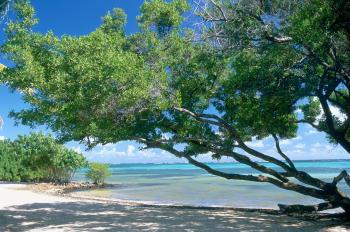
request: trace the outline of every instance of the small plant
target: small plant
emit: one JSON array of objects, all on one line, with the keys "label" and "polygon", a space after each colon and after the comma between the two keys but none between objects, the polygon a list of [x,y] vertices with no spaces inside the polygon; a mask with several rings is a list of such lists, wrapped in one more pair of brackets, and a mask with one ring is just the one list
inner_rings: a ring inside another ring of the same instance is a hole
[{"label": "small plant", "polygon": [[89,165],[89,169],[87,173],[86,174],[86,178],[90,180],[95,184],[101,185],[105,183],[105,179],[111,175],[111,172],[109,171],[109,167],[107,164],[97,163],[92,163]]}]

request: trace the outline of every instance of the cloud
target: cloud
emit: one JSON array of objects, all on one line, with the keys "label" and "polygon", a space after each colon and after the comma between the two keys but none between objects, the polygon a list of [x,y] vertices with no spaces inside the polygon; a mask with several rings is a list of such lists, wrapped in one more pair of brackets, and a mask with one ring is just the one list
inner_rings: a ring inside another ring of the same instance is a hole
[{"label": "cloud", "polygon": [[310,146],[314,148],[319,148],[324,146],[324,145],[318,142],[315,143]]},{"label": "cloud", "polygon": [[280,144],[283,145],[290,145],[296,141],[301,140],[302,138],[301,136],[297,136],[297,137],[290,139],[285,139],[280,141]]},{"label": "cloud", "polygon": [[[120,163],[174,163],[183,161],[167,152],[157,149],[138,150],[138,143],[125,142],[121,142],[117,144],[112,144],[100,145],[91,150],[82,152],[85,157],[90,161],[94,162],[113,163],[117,164]],[[83,149],[76,147],[72,148],[78,151]]]},{"label": "cloud", "polygon": [[126,154],[129,155],[133,154],[136,149],[133,145],[129,145],[127,146],[127,150]]},{"label": "cloud", "polygon": [[314,129],[311,129],[307,131],[304,135],[310,135],[318,133],[318,131]]},{"label": "cloud", "polygon": [[[344,121],[348,118],[347,117],[343,112],[341,112],[339,108],[331,105],[329,105],[330,110],[333,115],[334,116],[339,119],[339,120],[343,122]],[[322,111],[316,118],[317,121],[319,121],[324,117],[324,113]]]},{"label": "cloud", "polygon": [[330,109],[333,115],[339,119],[339,120],[344,121],[346,120],[347,116],[343,113],[340,111],[340,109],[334,106],[330,105]]},{"label": "cloud", "polygon": [[262,140],[257,140],[249,142],[246,143],[248,147],[259,148],[263,148],[265,146]]},{"label": "cloud", "polygon": [[6,139],[6,137],[4,136],[0,136],[0,141],[2,141]]},{"label": "cloud", "polygon": [[303,111],[302,110],[298,108],[295,112],[296,113],[299,115],[302,115],[303,113]]},{"label": "cloud", "polygon": [[304,144],[298,143],[300,144],[296,144],[294,147],[298,149],[302,149],[306,147],[306,145]]},{"label": "cloud", "polygon": [[75,147],[71,147],[70,149],[71,149],[78,153],[83,153],[82,148],[79,146]]}]

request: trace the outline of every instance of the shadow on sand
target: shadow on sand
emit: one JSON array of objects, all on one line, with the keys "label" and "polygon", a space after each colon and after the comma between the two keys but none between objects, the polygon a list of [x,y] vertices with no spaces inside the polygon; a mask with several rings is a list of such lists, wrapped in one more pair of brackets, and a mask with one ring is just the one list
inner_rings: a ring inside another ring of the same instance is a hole
[{"label": "shadow on sand", "polygon": [[162,207],[130,206],[126,205],[86,202],[65,202],[56,204],[42,203],[30,204],[11,207],[4,210],[0,210],[0,231],[44,231],[48,230],[61,231],[214,231],[280,231],[284,232],[293,231],[349,231],[345,228],[350,228],[340,222],[328,219],[324,219],[316,221],[309,220],[309,221],[283,215],[274,215],[258,212],[247,212],[232,210],[187,209]]}]

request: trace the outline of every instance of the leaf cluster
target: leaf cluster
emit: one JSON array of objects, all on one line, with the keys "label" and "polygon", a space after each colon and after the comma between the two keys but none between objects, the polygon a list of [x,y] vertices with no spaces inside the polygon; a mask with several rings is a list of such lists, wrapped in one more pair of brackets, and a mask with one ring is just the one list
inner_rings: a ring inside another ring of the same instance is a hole
[{"label": "leaf cluster", "polygon": [[81,168],[87,165],[87,163],[83,155],[67,148],[57,142],[54,138],[38,133],[33,133],[27,136],[19,136],[16,140],[12,141],[8,140],[0,141],[0,167],[1,165],[0,179],[8,181],[46,181],[62,183],[69,182],[77,169]]}]

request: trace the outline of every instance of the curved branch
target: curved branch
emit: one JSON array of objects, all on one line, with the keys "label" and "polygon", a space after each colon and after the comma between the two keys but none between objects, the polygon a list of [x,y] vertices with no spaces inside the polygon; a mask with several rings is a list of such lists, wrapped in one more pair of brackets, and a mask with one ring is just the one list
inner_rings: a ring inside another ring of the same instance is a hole
[{"label": "curved branch", "polygon": [[343,170],[338,176],[334,177],[332,184],[333,185],[335,186],[336,185],[343,179],[344,179],[346,183],[350,188],[350,177],[348,173],[345,171],[347,170]]},{"label": "curved branch", "polygon": [[[218,116],[217,115],[209,114],[198,114],[183,108],[178,107],[174,107],[174,109],[180,112],[185,113],[192,117],[198,121],[207,123],[221,127],[225,128],[230,134],[233,139],[237,141],[240,147],[241,148],[246,152],[256,157],[261,159],[275,164],[279,166],[284,169],[284,170],[293,172],[294,170],[286,164],[283,162],[270,156],[268,156],[247,146],[241,138],[235,128],[233,127],[224,120]],[[215,119],[215,121],[211,120],[208,119]]]},{"label": "curved branch", "polygon": [[224,12],[224,11],[220,6],[220,5],[213,0],[210,0],[210,1],[220,12],[224,20],[224,21],[228,21],[228,20]]},{"label": "curved branch", "polygon": [[238,153],[236,152],[219,149],[209,145],[210,144],[199,144],[201,145],[208,149],[209,151],[232,158],[239,162],[247,165],[254,169],[273,176],[283,182],[288,182],[289,180],[282,174],[272,169],[258,163],[254,162],[246,156]]},{"label": "curved branch", "polygon": [[323,199],[327,199],[325,192],[313,188],[307,187],[297,184],[290,182],[285,183],[273,178],[266,176],[261,175],[257,176],[250,175],[230,174],[226,173],[213,169],[207,165],[203,163],[197,161],[188,155],[183,155],[183,157],[187,159],[190,163],[200,168],[205,170],[209,173],[218,176],[228,179],[245,180],[257,182],[265,182],[270,183],[278,187],[288,190],[292,190],[302,194],[312,196],[316,198]]},{"label": "curved branch", "polygon": [[300,119],[302,120],[297,120],[296,123],[301,123],[308,124],[314,128],[319,131],[322,131],[320,127],[315,124],[314,123],[304,119]]},{"label": "curved branch", "polygon": [[334,125],[333,115],[328,104],[327,100],[324,95],[320,92],[318,92],[318,97],[320,101],[322,109],[323,109],[326,120],[326,123],[329,130],[329,134],[348,152],[350,153],[350,142],[345,138],[345,134],[346,133],[337,131]]},{"label": "curved branch", "polygon": [[274,138],[276,146],[276,148],[279,154],[284,158],[291,168],[295,169],[296,170],[294,163],[290,160],[288,156],[284,154],[280,147],[280,145],[278,137],[274,134],[271,136]]},{"label": "curved branch", "polygon": [[276,186],[287,190],[291,190],[302,194],[314,197],[320,199],[328,199],[328,194],[321,190],[293,183],[289,181],[287,182],[283,182],[274,178],[262,175],[258,176],[249,175],[233,174],[226,173],[213,169],[207,165],[203,163],[199,162],[194,159],[189,155],[179,151],[175,149],[171,146],[154,141],[150,141],[146,139],[142,138],[133,138],[145,144],[150,148],[159,148],[169,152],[173,154],[178,157],[186,158],[190,163],[200,168],[205,170],[209,173],[215,175],[228,179],[245,180],[259,182],[267,182],[272,184]]},{"label": "curved branch", "polygon": [[[306,184],[322,189],[327,188],[327,183],[321,180],[314,178],[305,172],[298,171],[294,169],[285,163],[273,157],[264,154],[247,146],[241,138],[235,128],[233,127],[224,120],[217,115],[209,114],[198,114],[183,108],[175,108],[177,111],[185,113],[197,120],[197,121],[209,123],[211,122],[215,123],[214,125],[225,128],[228,131],[232,138],[236,140],[238,144],[238,147],[242,149],[249,154],[256,157],[274,164],[282,168],[287,172],[285,176],[291,176]],[[208,118],[203,120],[203,117]],[[214,121],[209,119],[216,119]]]}]

